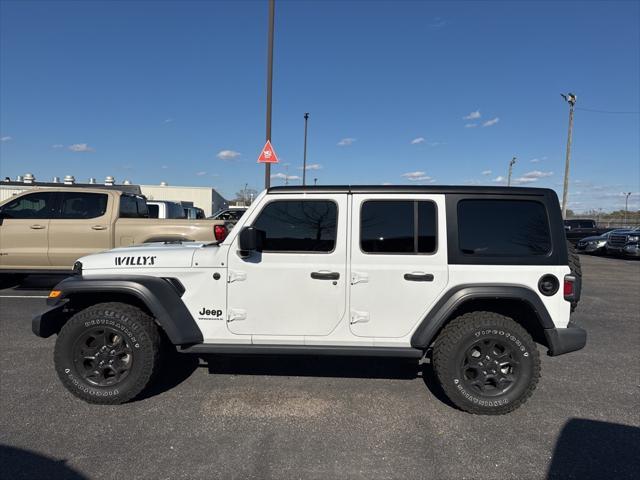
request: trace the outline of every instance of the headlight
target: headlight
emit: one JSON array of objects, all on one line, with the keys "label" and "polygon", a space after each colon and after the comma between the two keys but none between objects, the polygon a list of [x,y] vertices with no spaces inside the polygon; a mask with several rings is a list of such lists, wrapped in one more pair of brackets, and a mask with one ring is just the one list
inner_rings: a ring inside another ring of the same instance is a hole
[{"label": "headlight", "polygon": [[640,236],[629,236],[628,239],[629,242],[636,242],[640,240]]},{"label": "headlight", "polygon": [[605,245],[606,244],[606,240],[600,240],[596,242],[598,247],[601,247]]}]

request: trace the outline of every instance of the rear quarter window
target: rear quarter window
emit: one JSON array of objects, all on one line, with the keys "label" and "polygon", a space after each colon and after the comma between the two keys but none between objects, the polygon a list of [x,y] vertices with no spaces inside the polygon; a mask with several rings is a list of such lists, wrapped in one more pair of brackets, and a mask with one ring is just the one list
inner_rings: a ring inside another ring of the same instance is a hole
[{"label": "rear quarter window", "polygon": [[551,253],[552,245],[549,223],[545,206],[541,202],[526,200],[495,200],[469,199],[460,201],[457,208],[458,220],[458,243],[460,252],[465,256],[482,257],[514,257],[543,256]]}]

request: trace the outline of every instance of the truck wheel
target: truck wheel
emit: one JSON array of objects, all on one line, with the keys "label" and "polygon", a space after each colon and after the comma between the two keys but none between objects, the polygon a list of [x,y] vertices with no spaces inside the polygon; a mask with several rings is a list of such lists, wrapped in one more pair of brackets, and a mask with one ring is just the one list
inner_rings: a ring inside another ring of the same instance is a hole
[{"label": "truck wheel", "polygon": [[516,409],[526,401],[536,387],[540,374],[540,362],[538,350],[530,335],[520,325],[510,318],[493,312],[472,312],[461,315],[449,323],[437,337],[433,351],[433,366],[437,377],[448,398],[459,408],[473,414],[499,415],[508,413]]},{"label": "truck wheel", "polygon": [[54,360],[56,370],[63,384],[70,392],[89,403],[106,404],[118,404],[123,403],[137,396],[150,382],[157,369],[161,347],[161,336],[152,318],[139,309],[130,305],[115,302],[97,304],[79,312],[69,319],[60,332],[55,345]]},{"label": "truck wheel", "polygon": [[[572,275],[577,278],[581,279],[582,275],[580,258],[576,251],[575,246],[568,241],[567,240],[568,258],[568,265],[570,269]],[[578,301],[575,300],[571,302],[571,312],[575,311],[577,307]]]}]

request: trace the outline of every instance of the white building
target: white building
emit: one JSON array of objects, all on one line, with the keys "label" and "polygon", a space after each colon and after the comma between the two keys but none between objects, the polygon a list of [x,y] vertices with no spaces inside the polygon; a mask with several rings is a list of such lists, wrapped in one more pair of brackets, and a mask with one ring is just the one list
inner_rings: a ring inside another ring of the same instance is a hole
[{"label": "white building", "polygon": [[228,205],[228,203],[213,187],[171,186],[163,182],[161,185],[140,185],[141,193],[149,200],[169,200],[185,202],[190,202],[196,207],[202,208],[207,217]]}]

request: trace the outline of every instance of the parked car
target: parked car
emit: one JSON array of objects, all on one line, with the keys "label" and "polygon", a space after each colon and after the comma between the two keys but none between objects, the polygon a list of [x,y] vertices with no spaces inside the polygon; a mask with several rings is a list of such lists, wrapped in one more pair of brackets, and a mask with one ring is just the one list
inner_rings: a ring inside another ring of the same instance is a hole
[{"label": "parked car", "polygon": [[615,229],[601,235],[595,236],[586,237],[579,240],[576,245],[576,252],[581,253],[602,254],[606,253],[606,244],[609,236],[618,232],[624,232],[626,229]]},{"label": "parked car", "polygon": [[631,257],[640,257],[640,247],[639,243],[640,239],[640,230],[639,226],[634,228],[625,230],[619,230],[609,236],[605,247],[608,254],[621,255]]},{"label": "parked car", "polygon": [[149,218],[172,219],[181,219],[188,218],[184,208],[179,202],[162,200],[147,200],[147,205],[149,214]]},{"label": "parked car", "polygon": [[[93,253],[119,247],[151,242],[197,241],[215,242],[223,240],[227,232],[224,222],[211,220],[161,219],[149,218],[147,202],[143,196],[110,189],[68,187],[34,188],[9,199],[0,204],[0,276],[50,272],[68,273],[72,271],[75,261],[80,257]],[[155,260],[153,256],[131,256],[132,261],[139,265],[152,264]]]},{"label": "parked car", "polygon": [[205,215],[204,211],[202,208],[196,207],[190,206],[192,207],[183,207],[184,212],[186,216],[186,218],[191,219],[202,219],[206,218]]},{"label": "parked car", "polygon": [[237,222],[246,211],[249,207],[229,207],[229,208],[221,210],[215,213],[211,218],[220,220],[231,221]]},{"label": "parked car", "polygon": [[589,219],[571,219],[569,220],[564,220],[565,233],[568,240],[575,245],[580,239],[592,236],[599,236],[611,230],[610,228],[598,228],[595,220]]},{"label": "parked car", "polygon": [[[216,245],[151,245],[109,251],[81,258],[82,273],[57,284],[49,295],[49,310],[33,318],[32,331],[42,338],[57,334],[53,363],[61,381],[70,392],[87,402],[113,405],[133,399],[155,380],[160,363],[171,354],[286,354],[383,356],[413,358],[416,364],[429,352],[435,375],[448,398],[460,409],[477,414],[506,414],[521,406],[535,390],[541,367],[539,342],[554,356],[584,348],[587,332],[575,324],[570,314],[579,301],[581,286],[580,258],[567,246],[557,194],[553,190],[528,188],[412,186],[325,186],[315,187],[274,187],[261,194],[224,241]],[[152,265],[135,259],[157,258]]]}]

